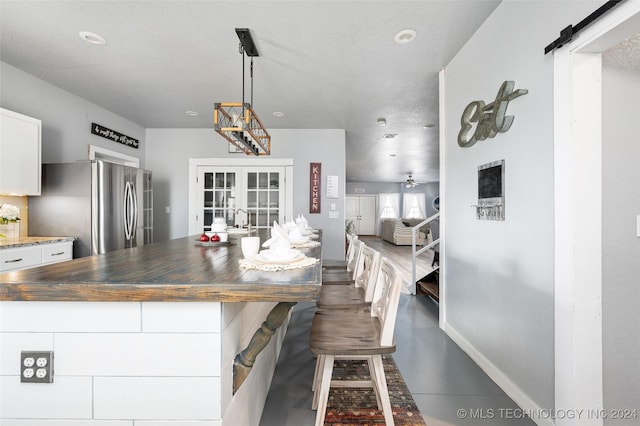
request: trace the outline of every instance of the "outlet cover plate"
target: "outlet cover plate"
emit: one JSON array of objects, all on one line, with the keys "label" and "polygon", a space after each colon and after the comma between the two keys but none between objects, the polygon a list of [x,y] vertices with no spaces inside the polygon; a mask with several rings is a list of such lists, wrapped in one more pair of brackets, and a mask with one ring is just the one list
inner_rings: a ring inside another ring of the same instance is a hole
[{"label": "outlet cover plate", "polygon": [[20,359],[21,365],[20,364],[21,383],[53,383],[53,362],[54,358],[53,351],[22,351]]}]

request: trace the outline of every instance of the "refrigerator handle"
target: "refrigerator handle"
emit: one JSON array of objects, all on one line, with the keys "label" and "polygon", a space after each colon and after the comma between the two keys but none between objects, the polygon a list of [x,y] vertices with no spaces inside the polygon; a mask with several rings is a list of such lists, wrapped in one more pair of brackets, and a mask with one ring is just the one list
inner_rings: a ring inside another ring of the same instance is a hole
[{"label": "refrigerator handle", "polygon": [[132,203],[132,210],[130,230],[131,239],[134,239],[136,235],[137,222],[138,214],[138,204],[136,191],[135,187],[132,182],[130,185],[130,191]]},{"label": "refrigerator handle", "polygon": [[130,192],[131,190],[129,182],[126,182],[125,185],[124,192],[123,215],[124,222],[125,240],[131,240],[130,221]]}]

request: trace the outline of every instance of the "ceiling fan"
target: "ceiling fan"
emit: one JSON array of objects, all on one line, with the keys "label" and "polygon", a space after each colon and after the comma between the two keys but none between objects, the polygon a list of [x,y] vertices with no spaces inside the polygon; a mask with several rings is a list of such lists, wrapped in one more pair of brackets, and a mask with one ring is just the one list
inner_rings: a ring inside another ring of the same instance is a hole
[{"label": "ceiling fan", "polygon": [[405,182],[405,187],[408,188],[413,188],[420,184],[425,183],[423,182],[419,182],[414,180],[411,174],[410,175],[409,173],[408,178]]}]

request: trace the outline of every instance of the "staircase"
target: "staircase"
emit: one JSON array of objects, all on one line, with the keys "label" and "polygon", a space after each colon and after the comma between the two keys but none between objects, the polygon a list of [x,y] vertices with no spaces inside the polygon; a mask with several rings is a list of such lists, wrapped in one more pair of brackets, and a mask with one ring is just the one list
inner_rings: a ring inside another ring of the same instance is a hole
[{"label": "staircase", "polygon": [[[434,269],[424,277],[417,281],[416,264],[417,257],[439,244],[440,240],[439,238],[417,250],[416,247],[417,234],[420,228],[439,218],[440,214],[439,212],[411,228],[412,240],[412,282],[411,294],[415,295],[418,287],[421,291],[439,301],[439,259],[435,257],[432,266]],[[424,289],[429,289],[429,293],[426,293]],[[436,257],[439,254],[436,251]]]},{"label": "staircase", "polygon": [[417,291],[419,294],[423,294],[433,299],[437,302],[439,302],[439,269],[436,269],[431,272],[417,281],[416,285],[417,287]]}]

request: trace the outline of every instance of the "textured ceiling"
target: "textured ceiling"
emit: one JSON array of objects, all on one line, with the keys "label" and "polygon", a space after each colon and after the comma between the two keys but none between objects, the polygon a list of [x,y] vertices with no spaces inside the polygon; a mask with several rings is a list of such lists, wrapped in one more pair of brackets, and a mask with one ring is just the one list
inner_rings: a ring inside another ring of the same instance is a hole
[{"label": "textured ceiling", "polygon": [[[438,73],[499,4],[501,0],[337,1],[21,1],[1,0],[0,5],[0,59],[147,128],[211,128],[213,102],[241,101],[242,62],[234,27],[250,28],[260,54],[255,60],[254,109],[267,128],[346,128],[347,181],[401,182],[411,173],[417,181],[436,181],[439,177],[438,118]],[[91,31],[107,39],[104,46],[93,46],[79,39],[79,31]],[[413,42],[401,45],[394,42],[394,34],[409,27],[419,34]],[[394,140],[382,140],[384,133],[398,133]],[[386,117],[387,127],[379,127],[375,120]],[[186,116],[186,110],[198,111],[199,117]],[[273,117],[275,111],[284,112],[284,117]]]},{"label": "textured ceiling", "polygon": [[614,66],[619,70],[625,70],[640,76],[640,33],[639,33],[632,36],[628,39],[616,45],[604,52],[603,59],[604,64],[608,66]]}]

